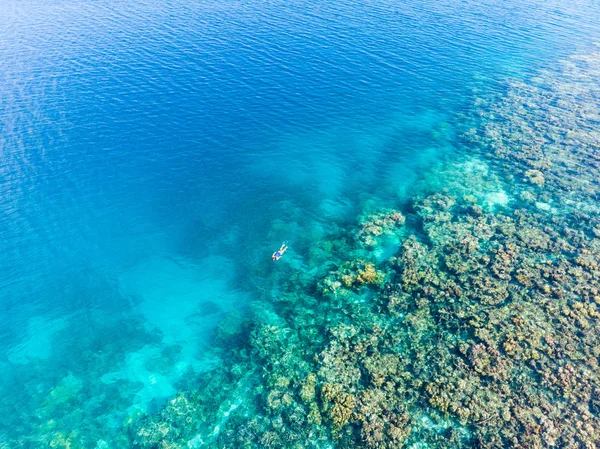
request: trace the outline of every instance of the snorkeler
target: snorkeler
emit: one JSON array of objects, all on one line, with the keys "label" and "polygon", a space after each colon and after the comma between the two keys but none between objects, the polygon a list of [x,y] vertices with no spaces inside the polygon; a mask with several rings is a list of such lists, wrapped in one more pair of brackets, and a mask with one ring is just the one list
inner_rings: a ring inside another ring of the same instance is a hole
[{"label": "snorkeler", "polygon": [[285,243],[282,243],[282,244],[279,250],[273,253],[272,258],[273,261],[275,261],[279,260],[288,248]]}]

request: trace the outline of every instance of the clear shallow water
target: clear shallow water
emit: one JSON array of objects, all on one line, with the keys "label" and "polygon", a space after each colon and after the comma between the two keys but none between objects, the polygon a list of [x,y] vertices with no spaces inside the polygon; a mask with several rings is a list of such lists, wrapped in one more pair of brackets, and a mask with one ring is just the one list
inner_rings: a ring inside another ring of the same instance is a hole
[{"label": "clear shallow water", "polygon": [[467,110],[475,98],[502,88],[505,78],[521,78],[591,45],[600,37],[595,21],[600,12],[591,1],[568,6],[550,2],[446,2],[434,5],[425,2],[310,5],[299,2],[68,2],[9,2],[0,5],[0,141],[2,194],[0,200],[2,251],[0,258],[2,395],[10,399],[1,411],[6,435],[36,438],[31,419],[45,406],[45,419],[56,412],[49,395],[64,383],[98,406],[86,408],[74,420],[105,428],[118,427],[132,408],[149,409],[174,394],[188,370],[202,371],[216,362],[203,351],[216,324],[226,313],[247,306],[255,294],[256,279],[276,271],[268,256],[285,239],[292,245],[284,261],[302,271],[311,243],[333,224],[351,223],[362,210],[377,202],[403,203],[407,191],[434,162],[457,151],[458,114]]}]

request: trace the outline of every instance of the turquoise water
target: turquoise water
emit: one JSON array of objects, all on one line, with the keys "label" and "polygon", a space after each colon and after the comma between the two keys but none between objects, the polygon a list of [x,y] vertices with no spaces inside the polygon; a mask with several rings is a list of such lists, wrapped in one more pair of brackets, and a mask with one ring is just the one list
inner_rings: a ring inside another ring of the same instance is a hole
[{"label": "turquoise water", "polygon": [[[69,432],[77,432],[81,447],[124,444],[110,439],[135,412],[156,412],[179,391],[209,378],[222,361],[212,338],[217,324],[232,312],[246,314],[265,292],[275,301],[286,293],[271,284],[283,275],[311,273],[311,253],[325,237],[355,223],[359,215],[386,208],[405,208],[418,183],[434,178],[440,163],[469,150],[460,136],[477,100],[504,94],[509,81],[528,79],[543,69],[552,70],[567,56],[589,52],[600,39],[600,6],[594,2],[507,1],[384,2],[309,4],[305,2],[81,1],[27,2],[7,0],[0,5],[0,223],[1,251],[0,382],[0,447],[66,447]],[[380,263],[397,252],[399,240],[379,247],[374,256]],[[286,240],[291,248],[277,265],[269,257]],[[488,202],[503,203],[497,195]]]}]

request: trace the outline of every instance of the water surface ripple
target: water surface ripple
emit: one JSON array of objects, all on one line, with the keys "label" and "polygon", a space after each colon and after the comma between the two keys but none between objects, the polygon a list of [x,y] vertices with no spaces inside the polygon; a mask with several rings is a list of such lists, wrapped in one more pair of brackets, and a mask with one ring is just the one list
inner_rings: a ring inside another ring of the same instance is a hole
[{"label": "water surface ripple", "polygon": [[[410,190],[443,160],[464,153],[463,119],[481,99],[505,92],[507,79],[523,80],[575,53],[587,53],[600,38],[600,8],[595,1],[452,1],[362,2],[242,1],[4,0],[0,5],[0,318],[0,395],[0,447],[124,447],[133,444],[121,425],[137,413],[158,411],[166,401],[220,363],[211,339],[218,322],[233,312],[245,312],[277,272],[269,257],[285,239],[291,246],[283,262],[299,276],[312,272],[308,257],[325,236],[348,228],[363,213],[383,207],[406,207]],[[240,395],[255,388],[250,374],[235,386]],[[393,244],[376,254],[379,262],[395,253]],[[222,405],[223,410],[243,404],[240,398]]]}]

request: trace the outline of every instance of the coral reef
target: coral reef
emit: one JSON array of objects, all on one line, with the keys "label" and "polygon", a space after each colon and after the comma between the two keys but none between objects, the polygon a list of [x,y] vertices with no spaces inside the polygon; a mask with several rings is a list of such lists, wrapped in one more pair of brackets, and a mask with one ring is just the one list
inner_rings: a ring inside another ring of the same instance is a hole
[{"label": "coral reef", "polygon": [[357,259],[345,262],[335,270],[331,271],[328,276],[324,277],[319,283],[322,294],[334,297],[349,298],[362,287],[372,286],[377,288],[384,284],[386,277],[386,273],[376,268],[374,263]]},{"label": "coral reef", "polygon": [[[149,449],[186,447],[251,448],[418,448],[592,448],[600,446],[600,214],[597,203],[600,192],[600,53],[567,60],[559,72],[545,72],[530,83],[513,83],[502,98],[477,102],[477,109],[465,119],[464,153],[436,168],[416,185],[410,204],[382,204],[359,215],[357,226],[321,228],[318,242],[308,237],[302,263],[294,267],[283,265],[268,276],[257,276],[250,268],[247,283],[258,295],[247,315],[239,313],[225,318],[213,338],[220,365],[186,382],[186,388],[154,413],[130,415],[112,444]],[[92,441],[81,438],[68,424],[77,418],[61,409],[87,400],[86,386],[73,374],[65,374],[44,387],[37,400],[45,407],[38,420],[48,437],[42,442],[49,447],[91,447]],[[377,261],[371,253],[389,238],[399,242],[393,257]]]},{"label": "coral reef", "polygon": [[382,237],[393,235],[397,234],[399,229],[405,223],[406,219],[403,214],[398,211],[388,210],[372,214],[368,214],[359,218],[359,227],[357,232],[357,236],[360,242],[369,247],[375,246],[380,243]]},{"label": "coral reef", "polygon": [[[561,72],[543,74],[534,85],[513,84],[501,100],[480,103],[463,137],[469,154],[446,163],[419,184],[406,216],[389,208],[361,215],[356,229],[335,228],[310,250],[310,274],[286,273],[266,281],[259,289],[268,293],[270,281],[286,294],[260,298],[247,326],[249,340],[220,332],[219,340],[233,356],[189,396],[197,401],[183,408],[205,423],[225,394],[214,386],[226,391],[246,372],[258,373],[243,405],[213,438],[214,447],[333,447],[398,448],[402,447],[471,448],[599,447],[600,443],[600,320],[600,217],[597,202],[599,188],[600,113],[600,53],[568,61]],[[157,447],[156,434],[168,444],[172,432],[184,443],[177,412],[169,405],[133,434],[138,447]],[[376,265],[367,252],[391,236],[402,240],[395,256]]]}]

